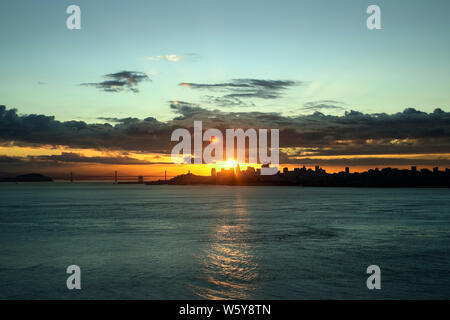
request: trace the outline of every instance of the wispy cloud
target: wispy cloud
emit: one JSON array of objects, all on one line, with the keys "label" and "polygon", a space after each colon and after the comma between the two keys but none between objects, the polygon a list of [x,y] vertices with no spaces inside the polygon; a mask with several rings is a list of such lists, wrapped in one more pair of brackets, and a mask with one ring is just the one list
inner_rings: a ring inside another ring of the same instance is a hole
[{"label": "wispy cloud", "polygon": [[181,61],[185,56],[184,55],[174,54],[166,54],[168,55],[151,56],[146,58],[147,60],[154,61],[167,60],[165,61],[177,62]]},{"label": "wispy cloud", "polygon": [[0,155],[0,163],[6,164],[13,163],[19,163],[21,162],[21,158],[16,157],[12,157],[3,155]]},{"label": "wispy cloud", "polygon": [[282,97],[283,93],[290,88],[304,84],[300,81],[282,80],[245,79],[234,79],[228,82],[218,83],[197,83],[185,82],[179,83],[179,86],[191,89],[198,90],[208,91],[209,94],[205,96],[206,100],[213,103],[218,106],[227,107],[234,107],[239,106],[243,107],[248,106],[254,106],[254,104],[243,100],[246,99],[254,98],[265,99],[276,99]]},{"label": "wispy cloud", "polygon": [[116,92],[129,91],[137,93],[139,91],[137,87],[140,82],[145,81],[151,81],[147,75],[143,72],[131,71],[123,71],[115,73],[108,74],[103,77],[110,79],[101,82],[91,83],[83,83],[80,85],[87,86],[92,86],[103,91],[108,92]]},{"label": "wispy cloud", "polygon": [[229,98],[254,98],[271,99],[280,98],[281,92],[291,87],[302,84],[302,82],[299,82],[287,80],[273,80],[251,79],[233,79],[232,81],[223,83],[217,83],[207,84],[183,82],[179,84],[180,86],[193,89],[199,89],[225,92],[224,97]]},{"label": "wispy cloud", "polygon": [[301,110],[306,111],[322,111],[326,110],[331,111],[344,111],[345,109],[343,106],[344,103],[339,101],[331,100],[321,100],[319,101],[313,101],[305,103],[301,109]]},{"label": "wispy cloud", "polygon": [[29,157],[27,158],[32,159],[50,161],[66,162],[77,163],[95,163],[106,164],[129,165],[145,165],[152,164],[152,162],[141,160],[126,156],[114,157],[100,157],[102,156],[90,157],[84,156],[83,154],[68,152],[63,152],[59,155],[44,155]]},{"label": "wispy cloud", "polygon": [[242,99],[235,97],[226,97],[218,96],[206,95],[204,98],[205,102],[220,107],[254,107],[255,105],[256,104],[251,101],[245,101]]},{"label": "wispy cloud", "polygon": [[[168,164],[172,164],[172,162],[158,161],[152,161],[142,160],[127,156],[86,156],[80,153],[68,152],[63,152],[58,155],[39,155],[35,156],[31,155],[27,156],[8,156],[0,155],[0,163],[13,167],[19,168],[21,167],[26,168],[30,165],[39,165],[41,168],[47,164],[55,165],[84,164],[96,164],[119,165],[149,165]],[[153,159],[159,160],[161,157],[154,156]]]}]

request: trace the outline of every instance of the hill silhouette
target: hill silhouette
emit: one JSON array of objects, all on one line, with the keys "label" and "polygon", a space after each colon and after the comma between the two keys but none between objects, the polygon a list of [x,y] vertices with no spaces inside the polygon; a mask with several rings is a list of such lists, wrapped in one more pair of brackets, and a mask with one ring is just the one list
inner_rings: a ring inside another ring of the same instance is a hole
[{"label": "hill silhouette", "polygon": [[11,177],[3,178],[0,179],[0,182],[52,182],[53,180],[51,177],[45,176],[41,174],[34,173],[30,173],[30,174],[19,175],[15,177]]}]

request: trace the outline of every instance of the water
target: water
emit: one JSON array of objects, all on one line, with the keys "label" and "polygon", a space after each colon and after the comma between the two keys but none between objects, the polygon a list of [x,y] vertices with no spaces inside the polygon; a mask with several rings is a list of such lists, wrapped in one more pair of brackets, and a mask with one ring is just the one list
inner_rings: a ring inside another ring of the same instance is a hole
[{"label": "water", "polygon": [[[17,184],[1,183],[0,188],[0,299],[53,299],[324,299],[427,299],[450,298],[450,189],[392,189],[269,187],[115,185],[108,183],[72,183]],[[381,267],[381,290],[368,290],[366,286],[366,268],[373,263]],[[66,267],[73,264],[81,267],[81,290],[67,290],[66,285]]]}]

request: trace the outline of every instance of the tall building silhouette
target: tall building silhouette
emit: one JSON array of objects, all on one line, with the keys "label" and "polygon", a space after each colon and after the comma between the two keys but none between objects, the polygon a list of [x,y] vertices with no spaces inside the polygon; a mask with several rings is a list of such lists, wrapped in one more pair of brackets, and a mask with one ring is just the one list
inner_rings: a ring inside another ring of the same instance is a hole
[{"label": "tall building silhouette", "polygon": [[239,165],[238,163],[236,169],[235,173],[236,175],[240,175],[241,174],[241,170]]}]

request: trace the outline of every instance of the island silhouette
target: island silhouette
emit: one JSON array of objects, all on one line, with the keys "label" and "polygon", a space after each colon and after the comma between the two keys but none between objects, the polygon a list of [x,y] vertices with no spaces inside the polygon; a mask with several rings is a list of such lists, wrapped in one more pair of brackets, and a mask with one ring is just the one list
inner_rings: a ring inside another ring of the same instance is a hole
[{"label": "island silhouette", "polygon": [[0,178],[0,182],[52,182],[53,180],[52,178],[41,174],[35,173],[31,173],[29,174],[19,175],[15,177],[12,177]]}]

